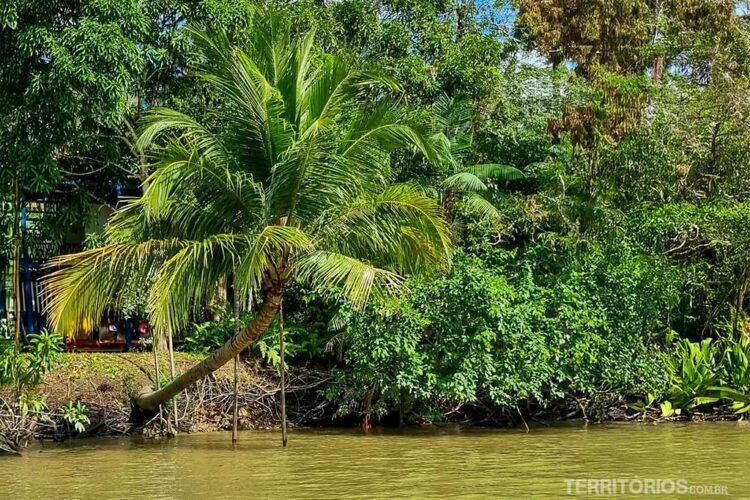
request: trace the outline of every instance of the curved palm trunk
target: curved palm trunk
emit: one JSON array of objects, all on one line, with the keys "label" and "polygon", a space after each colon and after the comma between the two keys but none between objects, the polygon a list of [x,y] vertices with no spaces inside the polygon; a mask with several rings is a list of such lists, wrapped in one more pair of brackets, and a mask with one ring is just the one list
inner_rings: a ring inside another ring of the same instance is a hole
[{"label": "curved palm trunk", "polygon": [[153,410],[163,403],[194,383],[212,373],[231,360],[256,339],[270,326],[280,306],[281,292],[269,292],[253,322],[244,329],[236,334],[222,346],[205,359],[185,372],[166,386],[155,391],[150,388],[144,389],[134,400],[135,405],[144,410]]}]

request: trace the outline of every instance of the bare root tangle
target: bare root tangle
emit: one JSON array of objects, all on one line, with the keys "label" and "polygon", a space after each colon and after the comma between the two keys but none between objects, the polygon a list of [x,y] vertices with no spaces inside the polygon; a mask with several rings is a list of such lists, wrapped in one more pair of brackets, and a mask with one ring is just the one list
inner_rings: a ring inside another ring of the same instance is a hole
[{"label": "bare root tangle", "polygon": [[33,432],[36,422],[28,413],[22,412],[15,406],[0,398],[0,452],[15,454],[19,453],[29,442],[34,436]]},{"label": "bare root tangle", "polygon": [[696,224],[692,224],[689,228],[665,238],[665,248],[664,255],[677,259],[709,253],[718,245],[730,245],[729,241],[719,240],[709,238],[702,234],[700,229]]},{"label": "bare root tangle", "polygon": [[[120,436],[140,429],[146,437],[168,436],[178,432],[194,432],[224,430],[231,428],[233,403],[233,379],[214,374],[200,381],[177,397],[177,405],[165,404],[162,413],[135,427],[127,400],[114,398],[91,382],[91,390],[84,394],[77,392],[66,397],[84,403],[90,423],[81,434],[65,421],[62,409],[57,407],[34,414],[21,412],[17,406],[0,398],[0,452],[18,453],[33,439],[60,441],[74,437],[97,436]],[[243,382],[238,386],[239,406],[239,427],[244,429],[273,428],[280,422],[278,373],[272,369],[258,369],[251,363],[242,363]],[[322,389],[332,378],[331,374],[302,368],[294,368],[287,375],[287,391],[290,403],[289,420],[292,425],[314,425],[333,415],[333,406],[322,394]],[[178,413],[179,429],[174,429],[174,407]]]},{"label": "bare root tangle", "polygon": [[50,440],[59,441],[75,436],[79,437],[92,436],[118,436],[127,434],[131,430],[130,415],[126,412],[120,409],[92,404],[87,404],[87,415],[91,422],[83,433],[74,432],[70,425],[65,422],[62,412],[58,410],[46,412],[37,419],[34,431],[34,438],[42,440]]},{"label": "bare root tangle", "polygon": [[596,390],[585,396],[570,393],[550,401],[542,402],[529,398],[514,405],[498,405],[492,402],[486,394],[470,403],[461,403],[453,401],[439,401],[436,407],[441,416],[440,422],[432,422],[417,414],[409,415],[412,422],[437,424],[444,423],[470,425],[504,426],[523,426],[528,428],[530,424],[549,425],[551,422],[578,419],[588,422],[618,421],[631,419],[627,400],[623,396],[608,390]]},{"label": "bare root tangle", "polygon": [[[232,425],[232,413],[234,402],[234,392],[233,381],[229,378],[210,376],[195,384],[178,396],[176,408],[178,413],[179,429],[172,429],[171,424],[175,420],[172,414],[174,410],[172,405],[164,405],[162,419],[156,416],[144,425],[144,433],[149,436],[170,435],[175,431],[184,432],[193,432],[215,430],[229,430]],[[239,414],[239,428],[246,429],[273,428],[280,422],[279,393],[280,389],[277,371],[270,369],[255,371],[251,383],[241,383],[238,388]],[[288,419],[293,426],[312,425],[332,415],[332,405],[321,393],[320,389],[332,379],[331,374],[302,368],[295,368],[287,373],[287,396],[293,403],[288,406]]]}]

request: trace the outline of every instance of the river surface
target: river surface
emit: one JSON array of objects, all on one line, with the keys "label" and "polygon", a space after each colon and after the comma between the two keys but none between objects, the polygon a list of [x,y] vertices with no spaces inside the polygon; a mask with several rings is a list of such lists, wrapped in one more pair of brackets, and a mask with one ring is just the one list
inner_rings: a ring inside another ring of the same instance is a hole
[{"label": "river surface", "polygon": [[350,430],[297,430],[290,432],[289,448],[282,450],[278,432],[242,432],[238,446],[231,446],[229,433],[187,435],[161,442],[130,438],[86,440],[61,444],[36,444],[20,457],[0,457],[0,499],[55,498],[107,499],[316,498],[374,499],[391,498],[576,498],[620,498],[624,496],[672,498],[683,492],[682,498],[750,498],[750,425],[730,423],[644,425],[632,424],[551,427],[505,430],[466,428],[390,430],[366,433]]}]

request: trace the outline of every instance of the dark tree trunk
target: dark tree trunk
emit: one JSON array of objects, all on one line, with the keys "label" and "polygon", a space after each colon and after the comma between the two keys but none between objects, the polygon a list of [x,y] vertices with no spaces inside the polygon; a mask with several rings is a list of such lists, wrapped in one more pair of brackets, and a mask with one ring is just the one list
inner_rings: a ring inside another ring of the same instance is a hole
[{"label": "dark tree trunk", "polygon": [[14,321],[15,325],[14,340],[16,352],[20,352],[22,327],[21,316],[22,312],[21,307],[21,280],[20,276],[21,256],[21,225],[20,221],[21,209],[21,201],[18,180],[15,180],[14,189],[14,225],[13,229],[14,241],[14,255],[13,280],[14,302]]},{"label": "dark tree trunk", "polygon": [[456,41],[460,41],[464,36],[470,32],[472,23],[472,18],[475,8],[473,0],[458,0],[455,8],[457,24]]},{"label": "dark tree trunk", "polygon": [[653,84],[659,84],[662,80],[665,67],[665,63],[664,56],[657,56],[653,62],[651,78]]}]

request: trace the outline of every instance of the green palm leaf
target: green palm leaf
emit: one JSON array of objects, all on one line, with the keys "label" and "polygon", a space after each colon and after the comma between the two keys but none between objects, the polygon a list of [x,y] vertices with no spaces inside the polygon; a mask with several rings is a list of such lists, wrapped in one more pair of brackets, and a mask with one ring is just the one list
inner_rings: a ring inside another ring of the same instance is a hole
[{"label": "green palm leaf", "polygon": [[516,181],[521,180],[525,177],[522,171],[514,167],[505,165],[495,164],[478,164],[463,168],[463,171],[470,173],[486,181],[503,182]]}]

